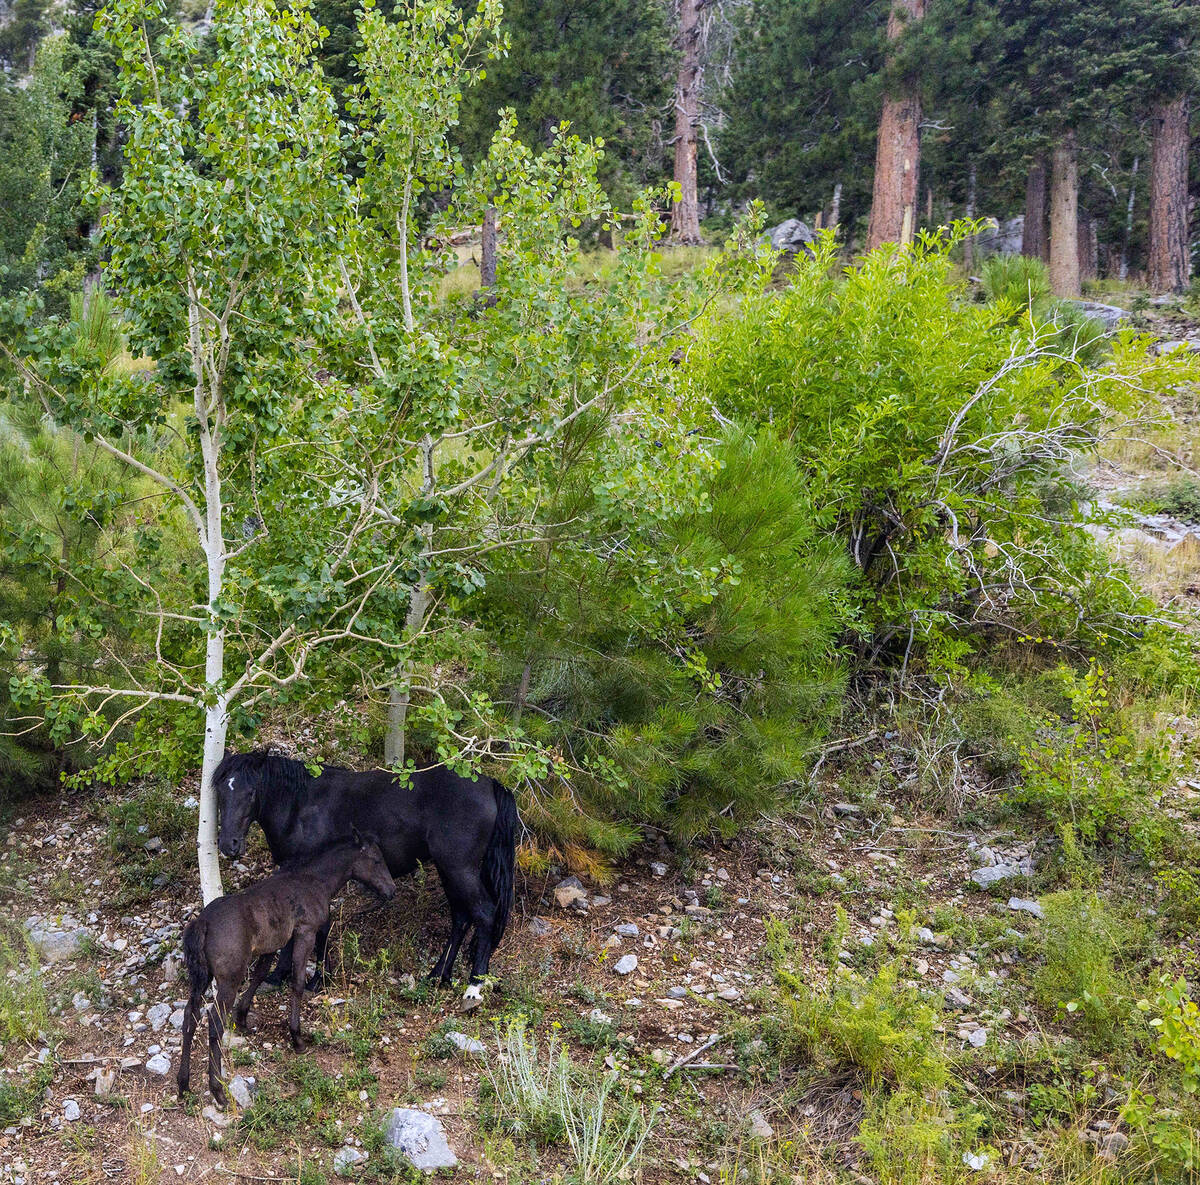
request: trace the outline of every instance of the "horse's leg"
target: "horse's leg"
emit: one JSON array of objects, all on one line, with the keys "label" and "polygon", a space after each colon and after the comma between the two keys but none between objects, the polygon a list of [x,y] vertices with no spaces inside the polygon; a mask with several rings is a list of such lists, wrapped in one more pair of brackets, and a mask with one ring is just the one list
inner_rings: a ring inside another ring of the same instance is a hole
[{"label": "horse's leg", "polygon": [[313,956],[315,964],[314,972],[306,984],[306,988],[309,992],[316,993],[324,989],[325,981],[332,971],[332,952],[329,947],[328,941],[332,918],[317,932]]},{"label": "horse's leg", "polygon": [[299,1051],[304,1047],[300,1031],[300,1009],[305,987],[305,973],[307,961],[314,945],[315,934],[310,932],[297,931],[293,938],[294,943],[291,982],[291,996],[289,1016],[289,1034],[293,1049]]},{"label": "horse's leg", "polygon": [[183,1040],[180,1063],[177,1078],[178,1092],[181,1099],[190,1089],[190,1063],[193,1038],[203,1003],[203,994],[192,991],[184,1014],[183,1033]]},{"label": "horse's leg", "polygon": [[268,952],[257,959],[251,969],[247,987],[237,1001],[234,1010],[234,1024],[239,1030],[246,1027],[247,1017],[256,992],[270,970],[274,952]]},{"label": "horse's leg", "polygon": [[452,921],[451,932],[436,963],[430,972],[429,979],[440,980],[446,986],[451,982],[453,969],[461,944],[470,925],[470,915],[452,903],[451,907]]},{"label": "horse's leg", "polygon": [[293,954],[293,940],[289,940],[279,953],[279,958],[274,969],[266,978],[265,983],[274,986],[281,986],[290,980],[292,970]]},{"label": "horse's leg", "polygon": [[[478,869],[472,867],[443,870],[439,868],[455,920],[455,926],[452,936],[453,950],[449,962],[442,968],[443,980],[448,982],[459,945],[469,926],[474,925],[476,932],[473,947],[475,953],[470,983],[463,997],[465,1007],[476,1007],[482,1000],[482,992],[478,985],[480,974],[480,952],[483,951],[483,973],[486,973],[487,959],[490,955],[490,938],[495,906],[483,886]],[[465,914],[465,924],[460,927],[459,919]],[[455,933],[458,941],[453,941]]]},{"label": "horse's leg", "polygon": [[224,1108],[227,1098],[223,1083],[221,1044],[225,1026],[225,1022],[235,998],[237,984],[240,980],[240,975],[237,980],[230,982],[218,981],[215,1001],[208,1007],[209,1037],[209,1087],[217,1104]]}]

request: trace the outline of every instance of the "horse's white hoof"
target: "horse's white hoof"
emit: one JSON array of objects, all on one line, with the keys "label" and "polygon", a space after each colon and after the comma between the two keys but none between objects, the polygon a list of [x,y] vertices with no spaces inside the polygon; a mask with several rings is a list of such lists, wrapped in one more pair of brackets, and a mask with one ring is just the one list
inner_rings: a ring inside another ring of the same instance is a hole
[{"label": "horse's white hoof", "polygon": [[469,1011],[474,1009],[481,1005],[483,1001],[482,990],[479,984],[472,984],[467,987],[462,997],[461,1006],[463,1011]]}]

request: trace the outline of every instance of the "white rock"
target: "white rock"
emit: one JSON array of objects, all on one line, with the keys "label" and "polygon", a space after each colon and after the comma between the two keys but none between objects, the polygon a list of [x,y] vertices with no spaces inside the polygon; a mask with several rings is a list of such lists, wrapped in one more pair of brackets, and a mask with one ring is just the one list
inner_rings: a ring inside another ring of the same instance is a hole
[{"label": "white rock", "polygon": [[482,1055],[486,1053],[486,1046],[478,1040],[458,1031],[448,1031],[444,1036],[458,1049],[464,1053],[474,1055]]},{"label": "white rock", "polygon": [[407,1108],[395,1108],[387,1116],[384,1128],[385,1139],[389,1145],[403,1156],[415,1167],[423,1171],[456,1167],[457,1158],[449,1146],[442,1126],[438,1119],[424,1111]]},{"label": "white rock", "polygon": [[146,1070],[151,1073],[162,1076],[166,1076],[170,1071],[171,1065],[169,1057],[164,1053],[158,1053],[147,1060],[145,1064]]},{"label": "white rock", "polygon": [[967,1039],[969,1044],[976,1048],[981,1048],[986,1044],[988,1033],[986,1029],[982,1028],[977,1028],[969,1034]]},{"label": "white rock", "polygon": [[766,1141],[771,1139],[774,1135],[774,1130],[768,1122],[761,1110],[755,1109],[749,1113],[748,1118],[750,1133],[753,1138]]},{"label": "white rock", "polygon": [[104,1097],[110,1094],[116,1080],[117,1072],[112,1068],[105,1068],[97,1071],[94,1083],[94,1092],[97,1097]]},{"label": "white rock", "polygon": [[1007,903],[1010,910],[1029,913],[1036,917],[1043,918],[1043,909],[1039,902],[1035,900],[1010,897]]},{"label": "white rock", "polygon": [[667,865],[663,862],[659,861],[655,861],[650,864],[650,870],[655,877],[662,877],[666,876],[668,869]]},{"label": "white rock", "polygon": [[636,955],[631,953],[625,955],[615,963],[613,968],[615,973],[619,975],[628,975],[638,968],[638,960]]},{"label": "white rock", "polygon": [[218,1110],[214,1105],[208,1104],[203,1109],[201,1113],[202,1117],[212,1123],[219,1128],[224,1128],[230,1125],[231,1119]]},{"label": "white rock", "polygon": [[367,1162],[368,1154],[350,1146],[344,1146],[333,1156],[333,1171],[340,1176],[351,1176],[354,1166]]},{"label": "white rock", "polygon": [[623,923],[614,927],[615,934],[625,937],[635,938],[639,936],[640,932],[638,926],[632,923]]},{"label": "white rock", "polygon": [[80,1107],[77,1101],[73,1099],[66,1099],[63,1104],[63,1118],[68,1122],[74,1122],[80,1119],[81,1115]]},{"label": "white rock", "polygon": [[146,1018],[154,1032],[160,1031],[167,1022],[172,1011],[171,1005],[164,1003],[159,1003],[150,1007],[146,1013]]},{"label": "white rock", "polygon": [[237,1074],[229,1084],[229,1092],[239,1107],[244,1109],[251,1106],[256,1089],[254,1078]]},{"label": "white rock", "polygon": [[182,1029],[185,1017],[185,1009],[179,1008],[173,1011],[169,1018],[169,1022],[174,1029],[179,1030]]}]

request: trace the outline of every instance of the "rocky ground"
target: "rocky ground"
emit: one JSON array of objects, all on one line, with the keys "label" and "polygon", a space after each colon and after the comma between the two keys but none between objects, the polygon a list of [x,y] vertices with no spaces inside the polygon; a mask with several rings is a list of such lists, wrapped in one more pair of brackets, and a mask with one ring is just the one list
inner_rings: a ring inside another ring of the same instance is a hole
[{"label": "rocky ground", "polygon": [[[0,866],[7,900],[38,947],[51,1014],[35,1040],[3,1069],[7,1079],[27,1079],[42,1065],[52,1067],[44,1098],[0,1134],[0,1181],[297,1180],[303,1167],[360,1176],[378,1153],[363,1126],[403,1107],[436,1117],[457,1162],[456,1179],[555,1179],[554,1155],[532,1164],[526,1151],[488,1133],[479,1123],[479,1092],[502,1019],[523,1012],[538,1032],[614,1069],[662,1110],[645,1157],[645,1180],[718,1180],[731,1152],[821,1126],[820,1101],[797,1114],[796,1101],[754,1059],[759,1020],[774,1004],[767,924],[780,919],[797,935],[816,981],[831,957],[854,966],[904,941],[909,975],[942,1009],[939,1031],[986,1078],[995,1047],[1044,1038],[1055,1020],[1019,1004],[1021,973],[1041,911],[1035,890],[1041,853],[1036,837],[950,829],[937,819],[833,799],[787,822],[764,824],[729,847],[697,853],[682,867],[664,848],[650,843],[604,888],[568,878],[525,879],[497,965],[500,981],[482,1010],[462,1015],[457,991],[430,995],[415,979],[430,962],[445,918],[437,885],[409,883],[391,907],[355,918],[364,903],[353,893],[343,903],[342,931],[358,935],[357,971],[340,975],[324,996],[308,1001],[304,1021],[316,1039],[306,1059],[337,1085],[306,1121],[262,1138],[271,1110],[249,1123],[268,1089],[272,1108],[307,1088],[288,1073],[298,1059],[287,1049],[283,994],[264,988],[256,1008],[258,1030],[234,1036],[235,1106],[223,1114],[203,1094],[182,1104],[174,1097],[185,989],[180,973],[180,927],[194,911],[198,888],[190,874],[173,879],[137,908],[116,905],[128,882],[112,858],[102,799],[30,802],[9,832]],[[907,759],[898,755],[870,766],[903,783]],[[1005,1159],[1035,1155],[1017,1124]],[[204,1087],[206,1041],[193,1052],[193,1084]],[[161,859],[163,842],[149,821],[145,859]],[[242,880],[259,875],[262,852],[232,870]],[[1100,1104],[1094,1122],[1111,1125],[1112,1109]],[[837,951],[821,948],[830,932],[841,936]],[[837,932],[833,913],[846,910],[846,930]],[[1005,1088],[1019,1112],[1020,1086]],[[856,1151],[847,1141],[842,1152],[852,1168]],[[356,1034],[370,1046],[350,1052]]]}]

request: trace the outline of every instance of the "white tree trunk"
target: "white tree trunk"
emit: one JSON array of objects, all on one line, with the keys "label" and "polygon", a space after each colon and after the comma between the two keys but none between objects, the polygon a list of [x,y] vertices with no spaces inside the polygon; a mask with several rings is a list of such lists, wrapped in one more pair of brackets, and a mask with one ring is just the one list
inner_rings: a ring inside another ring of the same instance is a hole
[{"label": "white tree trunk", "polygon": [[[413,664],[409,660],[403,666],[395,684],[390,689],[387,723],[384,744],[385,764],[390,768],[401,768],[405,759],[406,741],[406,716],[411,697],[410,682]],[[422,577],[411,592],[409,611],[406,616],[406,638],[414,638],[423,628],[431,597],[428,583]]]},{"label": "white tree trunk", "polygon": [[[212,782],[212,774],[224,755],[229,713],[223,696],[206,709],[204,748],[199,799],[199,817],[197,835],[197,850],[202,900],[205,905],[223,894],[217,839],[218,823],[218,809],[216,792]],[[222,635],[215,639],[210,637],[209,646],[211,651],[214,642],[223,655],[224,639]]]}]

